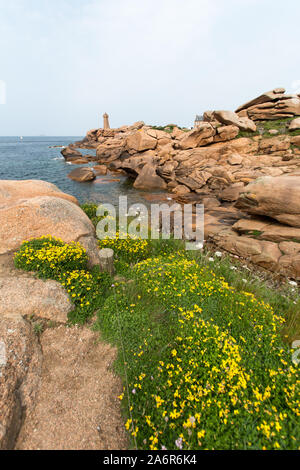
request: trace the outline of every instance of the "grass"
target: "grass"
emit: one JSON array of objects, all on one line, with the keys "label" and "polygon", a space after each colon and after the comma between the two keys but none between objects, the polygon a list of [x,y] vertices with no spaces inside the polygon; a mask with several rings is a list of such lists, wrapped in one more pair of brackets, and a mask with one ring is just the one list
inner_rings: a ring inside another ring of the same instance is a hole
[{"label": "grass", "polygon": [[[214,257],[212,253],[208,252],[199,252],[188,256],[194,257],[199,265],[202,266],[213,263],[213,269],[216,276],[223,277],[228,284],[239,290],[246,290],[254,295],[268,304],[277,312],[284,317],[285,321],[280,331],[281,336],[283,341],[290,345],[296,339],[300,339],[300,300],[298,288],[293,285],[290,285],[288,280],[279,283],[273,279],[272,274],[266,274],[265,272],[252,269],[231,257],[224,255],[220,258]],[[209,259],[214,259],[214,261],[209,261]]]},{"label": "grass", "polygon": [[[285,135],[296,136],[300,135],[300,130],[289,131],[289,126],[292,120],[300,116],[295,116],[292,118],[283,118],[275,120],[268,120],[256,121],[257,129],[258,130],[254,132],[250,131],[240,131],[236,138],[240,138],[244,137],[248,138],[252,138],[256,136],[261,136],[264,138],[268,138],[275,137],[268,132],[271,130],[278,130],[279,134],[277,135]],[[169,133],[173,132],[174,127],[178,127],[180,129],[184,131],[190,131],[190,129],[182,128],[173,124],[165,126],[150,126],[154,129],[164,131]]]},{"label": "grass", "polygon": [[162,126],[151,126],[152,129],[157,130],[163,131],[168,133],[172,133],[175,127],[176,127],[181,130],[187,132],[191,130],[187,128],[178,126],[175,124],[168,124],[170,125]]},{"label": "grass", "polygon": [[276,120],[272,120],[256,121],[257,131],[253,132],[245,131],[240,131],[237,138],[245,137],[250,138],[256,136],[262,136],[263,138],[267,138],[276,137],[276,135],[274,136],[269,133],[270,130],[276,130],[280,133],[277,135],[288,135],[293,136],[300,135],[300,130],[289,131],[289,126],[292,120],[300,116],[296,116],[292,118],[283,118]]}]

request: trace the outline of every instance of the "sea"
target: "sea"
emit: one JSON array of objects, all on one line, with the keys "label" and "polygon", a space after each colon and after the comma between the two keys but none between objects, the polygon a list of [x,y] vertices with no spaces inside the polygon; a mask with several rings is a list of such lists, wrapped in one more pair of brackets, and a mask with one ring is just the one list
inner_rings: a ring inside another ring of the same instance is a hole
[{"label": "sea", "polygon": [[[92,182],[79,183],[71,180],[68,175],[71,171],[79,166],[67,163],[61,154],[62,147],[67,146],[71,143],[81,140],[84,136],[46,137],[42,136],[34,137],[18,137],[0,137],[0,180],[43,180],[54,184],[61,190],[76,197],[80,203],[88,202],[103,203],[109,203],[118,206],[119,196],[127,196],[129,205],[133,204],[142,203],[147,206],[153,201],[162,202],[165,198],[165,194],[160,193],[149,195],[149,193],[133,189],[133,180],[121,174],[110,174],[98,177]],[[79,149],[83,155],[87,154],[95,155],[95,150]],[[89,164],[80,166],[93,166],[96,162],[90,162]]]}]

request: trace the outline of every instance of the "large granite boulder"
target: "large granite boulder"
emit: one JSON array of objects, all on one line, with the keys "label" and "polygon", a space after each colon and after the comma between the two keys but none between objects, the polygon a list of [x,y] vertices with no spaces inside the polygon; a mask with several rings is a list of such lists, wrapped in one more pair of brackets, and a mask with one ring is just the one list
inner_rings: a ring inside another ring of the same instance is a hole
[{"label": "large granite boulder", "polygon": [[237,202],[236,207],[250,214],[262,215],[270,217],[277,220],[281,223],[295,227],[300,227],[300,175],[284,175],[276,177],[267,176],[258,179],[245,187],[245,191],[241,193]]},{"label": "large granite boulder", "polygon": [[184,133],[179,143],[179,149],[185,150],[203,146],[205,146],[213,142],[216,131],[210,123],[204,122],[194,129],[189,132]]},{"label": "large granite boulder", "polygon": [[61,191],[58,187],[51,183],[38,180],[22,180],[18,181],[12,180],[0,180],[0,208],[7,208],[21,202],[31,198],[45,196],[54,197],[66,200],[74,204],[79,205],[77,200],[75,197]]},{"label": "large granite boulder", "polygon": [[156,169],[155,165],[151,164],[145,164],[134,183],[134,187],[137,189],[150,190],[163,190],[167,188],[166,182],[156,173]]},{"label": "large granite boulder", "polygon": [[74,146],[70,145],[62,150],[61,153],[64,157],[66,161],[69,161],[83,157],[82,156],[82,155]]},{"label": "large granite boulder", "polygon": [[300,128],[300,117],[295,119],[291,122],[291,123],[289,127],[290,132],[291,131],[295,130],[299,130]]},{"label": "large granite boulder", "polygon": [[45,281],[37,279],[9,277],[5,278],[0,278],[0,296],[1,300],[0,307],[0,318],[6,314],[27,316],[34,315],[41,318],[50,320],[61,323],[66,323],[68,314],[74,309],[66,292],[59,283],[51,280]]},{"label": "large granite boulder", "polygon": [[60,238],[65,242],[78,241],[86,248],[91,265],[98,264],[99,259],[94,227],[91,221],[80,208],[75,198],[70,201],[68,196],[61,192],[56,186],[40,181],[32,181],[28,182],[20,181],[0,181],[0,255],[17,251],[23,241],[45,235],[51,235]]},{"label": "large granite boulder", "polygon": [[82,167],[74,170],[70,173],[69,172],[68,177],[74,181],[81,182],[86,182],[93,181],[96,177],[96,175],[92,169],[93,168],[86,167]]},{"label": "large granite boulder", "polygon": [[235,125],[227,125],[223,126],[217,127],[217,134],[214,138],[214,142],[224,142],[235,139],[238,136],[239,132],[239,127]]},{"label": "large granite boulder", "polygon": [[146,131],[143,128],[128,136],[126,140],[126,150],[132,153],[141,152],[148,150],[152,150],[156,148],[158,142],[156,138],[151,135]]},{"label": "large granite boulder", "polygon": [[251,131],[255,132],[256,131],[256,127],[255,123],[248,118],[246,117],[241,117],[237,114],[235,112],[229,111],[219,110],[221,111],[214,111],[213,115],[216,120],[221,123],[227,125],[232,125],[238,127],[240,130],[245,131]]},{"label": "large granite boulder", "polygon": [[267,102],[277,101],[282,97],[284,96],[286,90],[283,88],[275,88],[274,90],[267,92],[264,93],[258,97],[253,99],[246,103],[240,106],[236,111],[238,113],[251,107],[263,104]]},{"label": "large granite boulder", "polygon": [[254,121],[259,120],[274,120],[282,118],[291,117],[300,115],[300,97],[296,94],[291,94],[287,95],[284,88],[277,88],[269,92],[264,93],[258,97],[244,104],[238,108],[236,112],[242,117],[246,116]]}]

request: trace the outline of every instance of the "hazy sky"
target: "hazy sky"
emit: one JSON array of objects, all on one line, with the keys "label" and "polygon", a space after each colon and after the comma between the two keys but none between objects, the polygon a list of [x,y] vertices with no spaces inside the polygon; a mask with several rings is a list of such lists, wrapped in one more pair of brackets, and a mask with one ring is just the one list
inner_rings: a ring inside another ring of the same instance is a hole
[{"label": "hazy sky", "polygon": [[284,86],[289,92],[300,86],[300,41],[299,36],[300,0],[160,0],[0,0],[0,86],[3,96],[3,81],[6,85],[6,104],[0,105],[0,135],[83,135],[88,129],[102,126],[102,116],[105,111],[109,113],[112,128],[142,120],[149,124],[176,123],[191,127],[195,115],[209,109],[232,109],[258,94],[278,86]]}]

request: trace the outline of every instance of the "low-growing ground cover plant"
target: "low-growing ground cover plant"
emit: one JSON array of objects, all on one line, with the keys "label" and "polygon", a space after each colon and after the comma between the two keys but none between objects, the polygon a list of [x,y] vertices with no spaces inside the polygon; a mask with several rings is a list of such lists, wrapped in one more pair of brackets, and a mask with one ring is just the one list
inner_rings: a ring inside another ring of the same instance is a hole
[{"label": "low-growing ground cover plant", "polygon": [[69,319],[74,323],[84,323],[102,304],[104,300],[105,294],[111,284],[111,280],[108,274],[100,272],[98,267],[89,270],[87,266],[88,257],[86,251],[83,246],[76,242],[65,243],[60,239],[50,236],[44,236],[39,238],[23,242],[19,250],[16,254],[14,260],[16,267],[23,270],[36,272],[39,277],[46,279],[52,279],[57,281],[66,289],[75,308],[69,315]]},{"label": "low-growing ground cover plant", "polygon": [[79,243],[73,242],[67,244],[60,239],[50,236],[44,236],[39,238],[23,242],[14,259],[16,267],[28,271],[36,271],[42,278],[52,278],[54,273],[64,272],[65,270],[80,269],[85,269],[87,265],[87,255],[85,250]]},{"label": "low-growing ground cover plant", "polygon": [[129,235],[122,239],[118,231],[114,239],[109,237],[103,239],[98,242],[100,249],[105,248],[112,248],[117,258],[120,259],[120,258],[127,263],[131,263],[139,259],[143,260],[149,256],[150,252],[149,245],[149,241],[141,239],[136,237],[132,238]]},{"label": "low-growing ground cover plant", "polygon": [[[181,253],[148,259],[135,265],[131,271],[132,282],[116,286],[115,294],[107,299],[98,317],[98,327],[106,338],[125,349],[129,396],[126,387],[121,398],[124,403],[124,411],[128,409],[126,427],[131,434],[134,445],[141,449],[295,449],[300,447],[299,406],[299,369],[291,362],[291,352],[280,336],[284,320],[271,306],[245,290],[238,290],[228,284],[209,267],[201,266]],[[124,359],[121,354],[115,368],[124,376]]]}]

